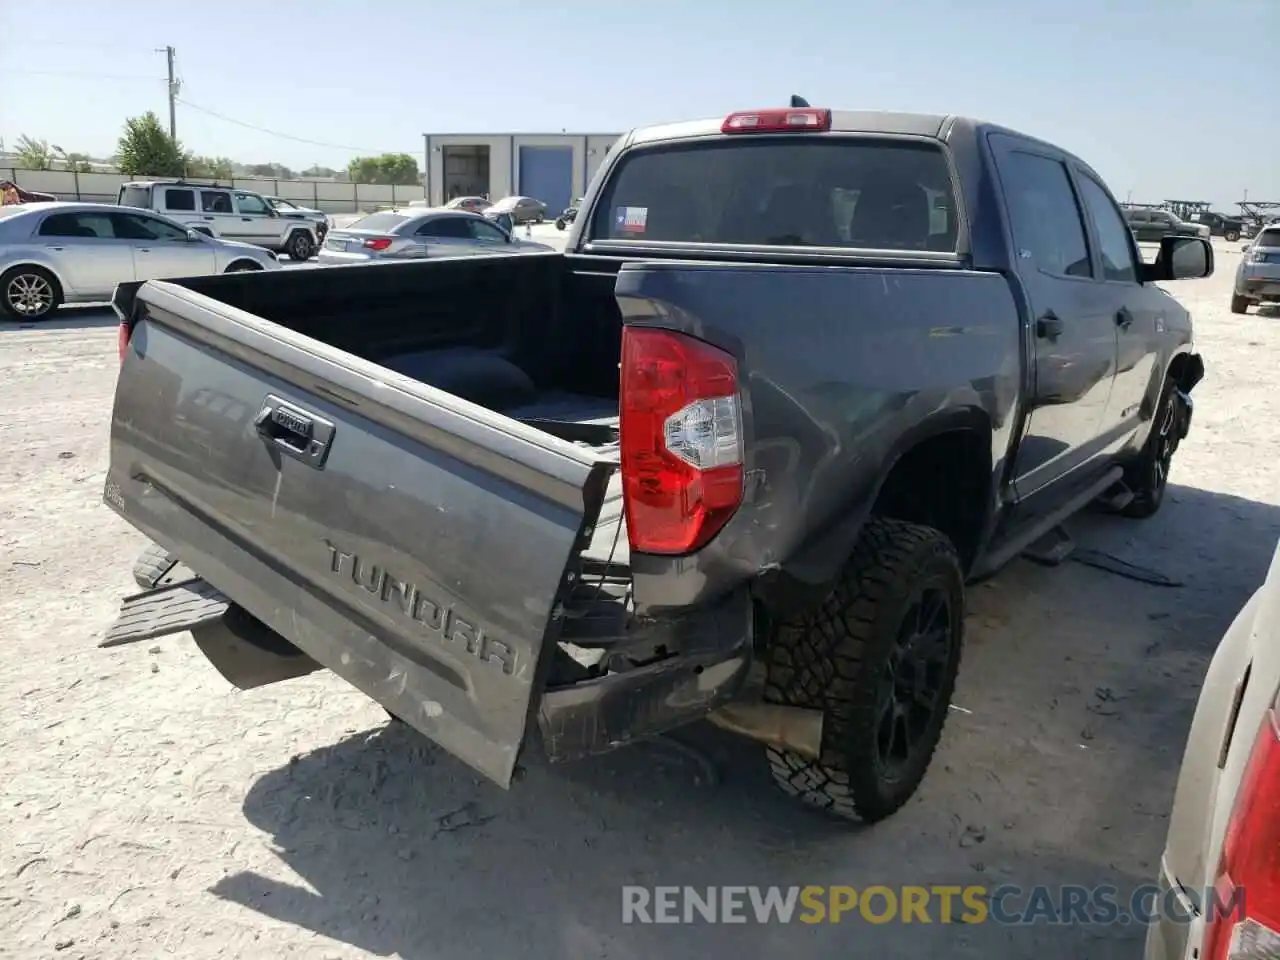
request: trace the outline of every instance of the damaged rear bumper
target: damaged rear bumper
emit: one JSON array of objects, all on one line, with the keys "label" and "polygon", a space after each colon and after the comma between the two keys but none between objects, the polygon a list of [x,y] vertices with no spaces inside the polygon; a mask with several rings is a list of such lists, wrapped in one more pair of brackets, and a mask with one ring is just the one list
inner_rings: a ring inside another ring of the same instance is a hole
[{"label": "damaged rear bumper", "polygon": [[631,623],[624,641],[609,646],[601,661],[607,673],[546,689],[538,703],[538,723],[545,751],[552,761],[570,760],[607,751],[694,722],[735,697],[744,684],[751,665],[753,618],[749,594],[742,588],[716,604],[702,607],[684,617]]},{"label": "damaged rear bumper", "polygon": [[[555,675],[536,700],[536,721],[546,753],[553,762],[595,755],[697,721],[738,694],[749,673],[753,640],[752,604],[748,592],[742,588],[717,603],[705,605],[679,618],[636,620],[623,616],[603,621],[602,629],[566,631],[573,637],[560,645],[596,661],[590,668],[578,666],[575,673]],[[250,689],[322,670],[322,665],[234,603],[188,568],[164,584],[125,598],[119,616],[99,645],[114,647],[190,630],[201,652],[227,681],[241,689]]]}]

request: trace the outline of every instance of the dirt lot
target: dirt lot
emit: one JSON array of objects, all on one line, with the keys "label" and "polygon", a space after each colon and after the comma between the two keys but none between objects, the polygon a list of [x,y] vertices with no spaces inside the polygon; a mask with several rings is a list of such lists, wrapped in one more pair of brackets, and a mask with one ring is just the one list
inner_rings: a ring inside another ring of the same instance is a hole
[{"label": "dirt lot", "polygon": [[942,749],[920,794],[897,817],[870,830],[847,829],[801,811],[774,793],[756,749],[710,729],[689,733],[716,762],[719,785],[682,754],[651,744],[576,766],[551,768],[535,758],[510,794],[486,784],[409,732],[386,728],[380,708],[326,674],[246,694],[234,693],[183,637],[105,652],[94,645],[131,583],[129,569],[142,539],[100,504],[115,365],[115,327],[103,312],[73,313],[35,329],[0,328],[0,621],[6,665],[0,675],[0,956],[244,958],[698,957],[721,956],[1060,958],[1135,958],[1143,932],[1135,926],[1064,928],[846,923],[839,926],[622,926],[620,884],[749,884],[1112,883],[1124,889],[1154,878],[1181,746],[1203,671],[1216,639],[1262,576],[1280,530],[1280,404],[1274,389],[1280,338],[1276,317],[1233,317],[1225,308],[1238,253],[1220,244],[1216,277],[1173,286],[1195,313],[1209,376],[1197,391],[1195,428],[1176,459],[1170,502],[1148,523],[1089,515],[1072,524],[1081,543],[1185,582],[1175,589],[1146,585],[1073,562],[1051,570],[1020,561],[975,593],[961,685]]}]

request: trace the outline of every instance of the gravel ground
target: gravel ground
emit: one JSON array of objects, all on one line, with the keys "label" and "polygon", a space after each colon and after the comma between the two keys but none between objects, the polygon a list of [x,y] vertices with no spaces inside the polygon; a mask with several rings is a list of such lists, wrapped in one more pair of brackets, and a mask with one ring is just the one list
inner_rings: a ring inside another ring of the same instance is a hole
[{"label": "gravel ground", "polygon": [[1236,610],[1260,581],[1280,530],[1280,404],[1273,388],[1280,338],[1274,317],[1232,317],[1226,305],[1238,253],[1223,243],[1214,279],[1171,285],[1195,314],[1209,376],[1197,390],[1195,425],[1175,464],[1171,494],[1159,516],[1144,523],[1091,514],[1072,522],[1079,542],[1185,581],[1177,590],[1146,585],[1073,562],[1051,570],[1020,561],[974,592],[963,674],[942,748],[920,794],[896,817],[872,829],[848,829],[802,811],[774,793],[757,749],[711,729],[689,732],[719,769],[718,785],[686,757],[661,745],[638,746],[595,761],[552,768],[535,758],[509,794],[483,782],[409,731],[386,728],[381,709],[327,674],[247,693],[233,692],[183,636],[108,652],[94,646],[131,584],[130,566],[143,540],[100,503],[115,369],[115,325],[102,311],[73,312],[35,328],[0,327],[0,621],[7,666],[0,674],[0,955],[27,958],[404,958],[777,956],[794,949],[809,957],[1121,958],[1138,956],[1142,930],[1132,925],[1069,928],[845,923],[839,926],[622,926],[620,884],[671,884],[1142,884],[1154,878],[1181,747],[1207,658]]}]

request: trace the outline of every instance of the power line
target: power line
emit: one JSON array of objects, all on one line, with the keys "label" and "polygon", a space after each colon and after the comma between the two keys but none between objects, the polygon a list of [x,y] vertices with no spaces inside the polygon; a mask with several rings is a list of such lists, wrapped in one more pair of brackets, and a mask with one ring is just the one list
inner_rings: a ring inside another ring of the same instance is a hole
[{"label": "power line", "polygon": [[308,145],[360,153],[376,154],[382,151],[302,138],[236,119],[193,103],[180,97],[174,98],[186,107],[208,115],[225,122],[282,139]]}]

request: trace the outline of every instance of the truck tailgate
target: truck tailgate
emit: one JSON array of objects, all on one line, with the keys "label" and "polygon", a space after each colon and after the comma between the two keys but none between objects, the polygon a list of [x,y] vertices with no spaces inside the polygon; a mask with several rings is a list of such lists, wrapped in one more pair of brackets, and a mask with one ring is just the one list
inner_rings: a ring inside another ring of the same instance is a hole
[{"label": "truck tailgate", "polygon": [[137,293],[134,331],[122,365],[112,418],[110,466],[104,496],[109,505],[230,598],[291,642],[487,776],[508,786],[554,646],[561,600],[573,584],[582,548],[589,542],[613,466],[578,447],[174,284],[148,282]]}]

